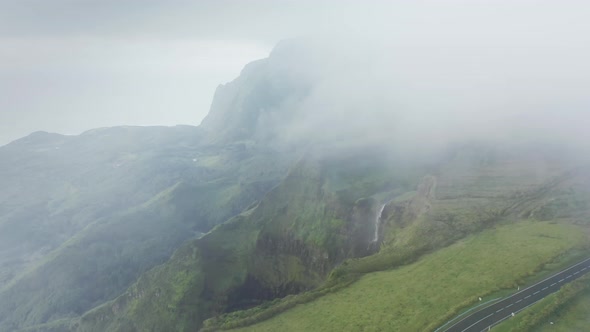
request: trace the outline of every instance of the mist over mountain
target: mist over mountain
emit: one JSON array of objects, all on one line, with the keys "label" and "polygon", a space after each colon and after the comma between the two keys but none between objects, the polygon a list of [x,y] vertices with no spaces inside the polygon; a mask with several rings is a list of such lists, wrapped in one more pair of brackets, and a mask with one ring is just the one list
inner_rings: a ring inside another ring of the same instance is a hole
[{"label": "mist over mountain", "polygon": [[467,141],[484,141],[502,144],[562,144],[586,150],[588,132],[583,124],[590,101],[585,88],[589,87],[590,68],[583,62],[571,60],[581,59],[590,52],[575,45],[548,50],[550,40],[521,40],[516,33],[494,43],[473,36],[441,46],[442,41],[429,44],[394,37],[384,40],[368,40],[356,35],[284,41],[275,48],[268,59],[248,65],[237,80],[217,88],[211,111],[200,126],[223,141],[240,138],[268,141],[278,140],[286,144],[329,144],[333,142],[382,144],[414,150],[442,149],[449,144]]},{"label": "mist over mountain", "polygon": [[0,175],[3,185],[0,208],[0,293],[1,329],[8,331],[65,317],[74,317],[117,295],[125,289],[143,272],[157,264],[163,263],[184,240],[200,236],[216,225],[244,209],[277,183],[290,159],[268,149],[229,144],[222,147],[212,147],[204,142],[204,137],[198,128],[187,126],[172,127],[119,127],[95,129],[78,136],[67,136],[38,132],[0,148]]},{"label": "mist over mountain", "polygon": [[[77,137],[38,132],[0,148],[0,306],[0,331],[76,331],[221,330],[252,325],[323,296],[345,289],[367,274],[408,264],[465,238],[511,222],[552,221],[587,234],[590,211],[587,162],[590,67],[583,59],[590,57],[590,49],[536,31],[531,39],[529,29],[502,29],[494,39],[468,31],[447,35],[431,26],[409,39],[398,30],[377,39],[346,33],[291,39],[278,44],[268,58],[248,64],[234,81],[218,86],[209,113],[199,127],[120,127],[91,130]],[[551,255],[560,255],[581,243],[572,241],[572,247],[563,246]]]}]

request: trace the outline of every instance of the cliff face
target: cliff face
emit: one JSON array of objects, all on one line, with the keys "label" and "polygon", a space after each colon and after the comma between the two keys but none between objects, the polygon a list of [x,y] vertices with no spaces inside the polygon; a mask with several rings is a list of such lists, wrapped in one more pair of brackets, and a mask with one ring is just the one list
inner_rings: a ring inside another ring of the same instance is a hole
[{"label": "cliff face", "polygon": [[[525,149],[520,151],[476,145],[430,154],[403,136],[409,134],[384,115],[388,113],[370,81],[341,80],[347,73],[335,73],[326,59],[321,60],[296,43],[281,44],[268,58],[248,65],[236,80],[218,88],[210,111],[194,137],[175,136],[154,150],[149,147],[162,136],[135,139],[142,148],[137,152],[127,145],[120,151],[105,151],[100,144],[81,160],[97,161],[99,170],[83,174],[48,201],[58,217],[73,210],[71,221],[79,232],[51,248],[51,257],[20,277],[0,275],[6,287],[0,289],[0,307],[0,330],[10,331],[37,325],[39,332],[58,326],[62,330],[83,331],[196,331],[207,318],[223,315],[208,326],[213,329],[249,323],[263,316],[257,314],[293,295],[352,280],[362,274],[398,266],[514,215],[542,218],[561,217],[571,206],[582,215],[588,211],[583,191],[567,178],[547,186],[569,166]],[[104,212],[114,207],[116,213],[79,220],[78,209],[94,199],[109,203],[87,212]],[[340,93],[365,82],[369,87],[365,98],[348,98]],[[95,197],[91,190],[77,196],[82,181],[85,190],[105,182],[114,187]],[[55,147],[30,144],[35,153],[52,154]],[[360,116],[344,121],[336,116],[341,108]],[[54,145],[77,141],[52,135],[47,141]],[[417,136],[430,144],[429,132],[421,132]],[[98,176],[89,186],[84,175]],[[101,130],[89,133],[89,137],[105,133]],[[0,238],[5,224],[0,218]],[[108,142],[122,136],[112,135]],[[124,186],[132,179],[133,187]],[[101,171],[106,164],[110,172]]]},{"label": "cliff face", "polygon": [[[366,256],[372,252],[373,222],[377,199],[369,197],[383,189],[405,191],[399,183],[392,181],[384,189],[380,180],[396,178],[392,171],[383,167],[379,178],[375,173],[357,177],[355,181],[363,182],[363,186],[377,188],[368,190],[371,195],[363,196],[353,186],[334,183],[334,168],[327,169],[324,161],[304,158],[292,168],[282,183],[269,192],[256,206],[221,225],[176,253],[172,260],[148,273],[126,293],[113,302],[86,314],[81,321],[81,330],[97,330],[106,327],[113,330],[122,329],[121,321],[139,331],[151,326],[164,328],[172,326],[199,327],[203,319],[213,315],[251,307],[266,301],[315,288],[323,282],[333,268],[347,258]],[[185,304],[186,294],[191,294],[191,299]],[[188,280],[180,284],[169,280]],[[185,294],[172,298],[166,294]],[[191,312],[193,316],[186,316],[183,312]],[[342,165],[344,172],[350,166]],[[165,315],[152,315],[155,311]]]},{"label": "cliff face", "polygon": [[282,130],[292,124],[293,120],[299,116],[298,111],[301,103],[310,92],[315,80],[309,57],[312,56],[305,49],[296,43],[282,43],[275,48],[268,58],[248,64],[243,70],[238,78],[231,82],[218,87],[214,95],[210,111],[199,126],[208,133],[210,141],[216,144],[224,144],[237,141],[257,141],[272,145],[274,140],[283,140]]},{"label": "cliff face", "polygon": [[[459,148],[435,166],[415,169],[419,175],[403,169],[391,170],[386,178],[372,179],[377,183],[386,183],[388,179],[397,179],[398,186],[373,187],[369,184],[348,186],[338,182],[345,178],[351,183],[355,170],[337,170],[337,163],[327,162],[324,170],[325,188],[334,189],[332,197],[338,197],[337,210],[343,211],[348,227],[330,230],[333,234],[355,234],[344,238],[332,248],[340,248],[343,256],[331,256],[330,247],[326,250],[311,254],[306,250],[291,244],[292,237],[278,237],[285,245],[267,245],[272,241],[266,240],[264,248],[256,247],[250,259],[257,261],[271,255],[279,258],[270,265],[260,265],[265,271],[252,274],[234,299],[242,297],[243,303],[253,304],[244,300],[256,298],[256,289],[268,295],[281,296],[280,292],[267,294],[265,284],[256,280],[269,280],[272,275],[282,276],[275,267],[284,265],[290,258],[285,253],[299,253],[298,259],[312,257],[311,262],[328,262],[328,264],[303,264],[317,271],[323,271],[324,266],[328,266],[330,271],[321,286],[303,294],[272,301],[256,308],[215,317],[205,322],[206,332],[250,325],[289,309],[299,303],[305,303],[325,294],[340,289],[363,274],[386,270],[414,261],[426,253],[431,253],[469,235],[500,224],[519,220],[531,210],[540,211],[555,209],[554,218],[587,215],[588,196],[584,196],[590,188],[582,176],[574,180],[568,176],[554,186],[560,190],[542,189],[561,177],[563,172],[568,169],[567,163],[549,161],[541,154],[521,151],[510,152],[482,146],[478,148]],[[300,219],[290,229],[306,228],[322,234],[321,221],[307,223]],[[367,171],[364,181],[378,173],[366,163],[360,168]],[[272,204],[288,205],[292,198],[276,196],[277,200]],[[409,186],[400,186],[399,175],[413,183]],[[313,202],[297,207],[302,214]],[[358,198],[364,188],[373,194]],[[346,195],[350,189],[357,194],[356,198]],[[335,264],[330,264],[328,257],[338,257]],[[319,195],[307,194],[314,202]],[[374,234],[377,223],[377,241],[373,242]],[[276,210],[279,216],[288,212]],[[228,309],[241,309],[245,307],[235,306]],[[575,193],[566,194],[576,187]],[[287,217],[297,220],[297,215]],[[264,230],[257,235],[260,240]],[[558,213],[570,213],[560,217]]]},{"label": "cliff face", "polygon": [[[0,177],[5,187],[0,195],[0,265],[0,330],[13,330],[64,319],[69,320],[106,301],[114,299],[143,272],[164,261],[187,239],[197,237],[256,202],[283,178],[287,169],[300,155],[299,148],[289,149],[282,138],[282,129],[297,113],[297,104],[310,91],[310,68],[302,47],[278,47],[270,58],[247,65],[239,79],[218,89],[209,115],[200,127],[154,128],[125,127],[96,129],[75,138],[39,132],[0,149]],[[278,286],[266,297],[298,291],[304,287],[295,283],[288,286]],[[276,245],[269,239],[264,239],[256,246],[266,250]],[[299,240],[292,240],[284,250],[300,248]],[[310,250],[306,257],[321,255],[314,249]],[[204,249],[204,255],[218,249]]]},{"label": "cliff face", "polygon": [[[290,299],[276,300],[285,296],[319,288],[326,282],[333,284],[364,273],[383,270],[414,260],[422,254],[436,250],[468,235],[512,218],[553,215],[549,218],[587,215],[588,172],[580,171],[573,177],[562,173],[569,168],[566,162],[547,160],[543,154],[522,151],[512,152],[486,147],[458,149],[435,165],[402,168],[376,153],[351,154],[347,157],[307,155],[292,167],[281,183],[266,194],[262,200],[239,215],[218,226],[200,239],[187,243],[166,263],[145,274],[124,294],[115,300],[85,314],[77,327],[81,331],[96,331],[100,330],[127,331],[156,329],[197,330],[206,318],[230,312],[231,314],[208,321],[207,328],[211,329],[241,326],[259,320],[266,310],[280,312],[272,306]],[[240,311],[260,304],[264,305],[249,311]],[[376,224],[378,228],[376,243],[374,237]]]}]

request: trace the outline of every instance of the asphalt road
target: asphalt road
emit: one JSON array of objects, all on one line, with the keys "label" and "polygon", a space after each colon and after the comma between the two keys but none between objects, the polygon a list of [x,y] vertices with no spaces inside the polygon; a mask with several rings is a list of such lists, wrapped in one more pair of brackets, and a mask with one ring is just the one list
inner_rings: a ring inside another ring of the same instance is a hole
[{"label": "asphalt road", "polygon": [[544,298],[546,296],[557,291],[561,286],[578,278],[590,271],[590,258],[589,258],[550,277],[520,291],[500,301],[490,305],[466,317],[445,330],[448,332],[477,332],[486,331],[492,326],[504,320],[509,318],[525,308]]}]

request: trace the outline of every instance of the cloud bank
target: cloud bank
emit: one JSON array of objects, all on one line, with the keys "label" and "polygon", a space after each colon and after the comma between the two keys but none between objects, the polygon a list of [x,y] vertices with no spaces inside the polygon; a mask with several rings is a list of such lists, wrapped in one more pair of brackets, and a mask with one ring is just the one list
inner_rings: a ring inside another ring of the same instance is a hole
[{"label": "cloud bank", "polygon": [[[261,108],[259,119],[275,119],[276,135],[286,140],[322,142],[350,140],[362,140],[403,143],[414,148],[433,148],[463,141],[489,141],[501,144],[527,143],[560,144],[588,148],[590,115],[590,66],[586,60],[590,58],[589,23],[573,19],[579,17],[570,13],[541,13],[535,16],[523,11],[521,15],[502,13],[481,18],[449,16],[454,18],[448,25],[424,20],[412,25],[391,25],[384,29],[373,30],[375,25],[361,31],[334,31],[318,33],[280,43],[266,61],[264,71],[269,88],[260,94],[283,89],[294,82],[304,82],[308,87],[305,96],[295,102],[288,98],[282,105]],[[253,82],[246,77],[243,82]]]}]

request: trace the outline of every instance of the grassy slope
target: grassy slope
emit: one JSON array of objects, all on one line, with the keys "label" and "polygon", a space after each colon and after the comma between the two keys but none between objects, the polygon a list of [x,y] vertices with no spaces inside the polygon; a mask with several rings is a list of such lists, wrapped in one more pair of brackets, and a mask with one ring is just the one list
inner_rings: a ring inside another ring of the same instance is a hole
[{"label": "grassy slope", "polygon": [[[372,200],[366,199],[355,205],[355,201],[365,192],[373,193],[383,185],[382,179],[392,172],[388,168],[368,174],[351,171],[351,163],[343,164],[339,169],[346,168],[347,177],[336,174],[326,174],[326,168],[316,161],[305,160],[292,169],[283,183],[275,188],[256,206],[248,212],[225,223],[190,245],[197,248],[197,258],[186,257],[187,250],[182,249],[167,263],[145,274],[140,281],[115,301],[90,312],[82,318],[80,331],[103,330],[106,325],[111,330],[137,329],[145,330],[152,326],[162,327],[173,326],[178,330],[188,330],[208,315],[223,312],[228,305],[234,308],[247,307],[262,301],[318,286],[333,266],[344,258],[357,255],[366,250],[372,236],[371,224],[366,225],[364,213],[371,213]],[[165,294],[177,293],[176,288],[181,288],[183,293],[192,294],[192,300],[184,304],[194,313],[192,317],[184,316],[180,308],[183,298],[171,298]],[[193,261],[187,277],[202,282],[177,285],[167,282],[186,272],[185,261]],[[334,193],[332,185],[337,178],[341,178]],[[349,177],[350,172],[360,174]],[[389,186],[396,186],[394,180]]]},{"label": "grassy slope", "polygon": [[[109,330],[148,330],[153,326],[190,330],[204,317],[225,312],[231,304],[231,311],[318,285],[334,264],[357,249],[347,237],[358,237],[364,251],[372,236],[372,223],[367,224],[374,216],[360,213],[370,211],[375,202],[373,195],[381,201],[397,194],[404,198],[395,201],[385,209],[382,231],[384,240],[379,254],[358,260],[348,261],[331,274],[338,280],[338,273],[347,283],[351,276],[387,269],[443,247],[469,234],[490,226],[502,219],[513,202],[521,199],[512,195],[517,190],[528,191],[555,174],[554,170],[545,170],[539,174],[529,171],[538,164],[536,157],[497,156],[490,152],[475,151],[470,154],[456,157],[435,175],[425,177],[415,193],[400,195],[410,189],[406,184],[394,189],[407,172],[372,169],[372,164],[363,162],[351,168],[349,160],[295,167],[284,183],[275,189],[251,212],[219,227],[197,242],[198,254],[196,260],[179,254],[170,262],[146,275],[121,298],[83,316],[81,331],[104,330],[102,323],[109,324]],[[242,326],[246,319],[251,323],[269,317],[257,309],[250,313],[238,312],[210,320],[212,330],[219,327]],[[166,281],[185,275],[184,261],[194,260],[186,277],[203,282],[181,283],[180,289]],[[450,316],[466,303],[452,301],[458,306],[440,317]],[[190,294],[186,297],[170,298],[161,294]],[[290,304],[309,302],[305,300],[289,303],[272,301],[288,308]],[[271,305],[267,313],[275,314],[283,310]],[[522,263],[520,267],[535,268]],[[344,249],[344,244],[353,246]],[[516,221],[521,218],[513,214]]]},{"label": "grassy slope", "polygon": [[[432,174],[423,178],[416,191],[398,195],[383,211],[380,236],[383,241],[377,254],[359,259],[348,260],[333,270],[327,283],[313,291],[275,301],[253,309],[213,318],[204,323],[211,330],[247,326],[261,321],[300,304],[309,302],[319,297],[345,287],[365,273],[381,271],[412,262],[425,253],[436,251],[468,235],[491,226],[503,219],[520,220],[517,209],[513,208],[514,202],[519,202],[523,199],[515,196],[515,191],[522,191],[524,197],[529,197],[525,193],[535,189],[546,180],[558,174],[560,167],[544,160],[543,156],[535,153],[501,153],[494,149],[468,149],[461,149]],[[393,197],[389,194],[388,198],[379,196],[381,201]]]},{"label": "grassy slope", "polygon": [[[52,218],[71,226],[62,234],[64,242],[31,264],[29,268],[21,272],[7,269],[0,258],[0,279],[10,280],[4,284],[0,283],[0,331],[10,331],[63,318],[73,318],[96,306],[119,295],[137,279],[141,273],[164,261],[187,239],[207,230],[239,212],[259,198],[276,184],[286,168],[286,163],[271,151],[261,151],[255,147],[230,146],[222,147],[196,147],[182,140],[176,141],[170,136],[164,143],[151,145],[150,139],[141,143],[136,158],[117,169],[101,163],[103,159],[112,156],[110,151],[90,159],[83,156],[78,157],[94,167],[86,169],[80,180],[77,173],[71,174],[56,166],[63,173],[66,180],[72,183],[84,180],[91,184],[87,196],[77,191],[64,193],[61,202],[51,201],[47,204],[55,214]],[[52,219],[42,223],[38,219],[49,213],[36,213],[27,222],[37,225],[33,229],[50,229],[59,234],[62,229]],[[89,136],[72,137],[72,144],[81,144],[85,154],[92,150],[80,142]],[[0,232],[0,238],[13,236],[15,242],[23,237]],[[97,216],[84,212],[91,208],[100,212]],[[75,148],[65,146],[58,150],[64,153]],[[44,164],[32,157],[31,164]],[[71,210],[74,216],[70,219],[65,215]],[[81,223],[75,227],[70,224],[75,221]],[[85,219],[80,218],[76,213],[83,214]],[[108,169],[102,173],[94,170]],[[117,202],[116,206],[108,203]],[[117,156],[118,150],[112,153]]]},{"label": "grassy slope", "polygon": [[[84,312],[76,311],[91,308],[102,301],[114,298],[134,280],[142,270],[146,270],[155,264],[164,262],[174,250],[174,246],[181,242],[194,232],[195,218],[198,214],[185,214],[198,205],[191,202],[200,198],[201,203],[209,202],[212,208],[222,200],[214,202],[206,198],[198,189],[184,186],[176,186],[173,191],[167,192],[142,206],[115,219],[108,220],[91,228],[72,239],[56,251],[53,257],[13,285],[5,294],[18,293],[23,300],[16,306],[19,310],[11,310],[13,321],[32,322],[43,322],[49,313],[68,313],[70,317]],[[208,191],[209,198],[213,199],[219,195],[226,195],[229,200],[235,199],[223,192],[223,186]],[[248,192],[242,189],[234,195],[243,200]],[[5,301],[6,306],[21,299],[11,295],[11,301]],[[44,277],[49,279],[45,284],[52,286],[39,289]],[[244,206],[250,202],[237,203]],[[204,206],[203,211],[211,211]],[[224,205],[229,209],[230,202]],[[29,301],[23,306],[24,299]],[[186,195],[192,195],[188,201]],[[87,257],[96,257],[89,261]],[[250,199],[260,194],[253,194]],[[176,196],[181,192],[181,197]]]},{"label": "grassy slope", "polygon": [[566,250],[583,243],[585,238],[575,225],[525,221],[519,223],[506,225],[467,238],[451,246],[426,256],[415,263],[392,270],[368,274],[355,284],[336,293],[327,295],[313,302],[299,306],[262,323],[242,329],[246,331],[292,331],[315,330],[335,331],[342,330],[376,331],[415,331],[433,329],[461,306],[471,303],[478,297],[502,288],[513,287],[517,281],[532,273],[542,265]]}]

